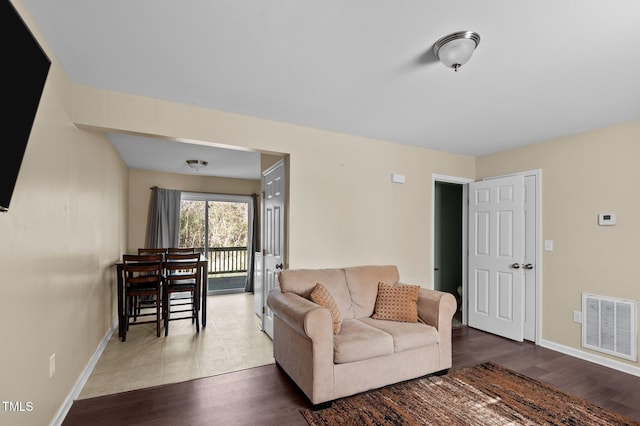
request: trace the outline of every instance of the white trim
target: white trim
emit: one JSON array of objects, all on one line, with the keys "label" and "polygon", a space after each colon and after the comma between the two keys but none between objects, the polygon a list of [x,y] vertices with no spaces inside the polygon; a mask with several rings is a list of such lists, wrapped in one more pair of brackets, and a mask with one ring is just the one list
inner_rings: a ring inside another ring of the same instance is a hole
[{"label": "white trim", "polygon": [[566,346],[550,341],[542,339],[540,343],[540,346],[584,360],[636,376],[640,377],[640,367],[636,367],[619,361],[614,360],[601,356],[593,354],[577,349]]},{"label": "white trim", "polygon": [[[463,201],[462,224],[462,290],[463,294],[462,299],[466,301],[467,277],[468,233],[468,203],[464,201],[468,200],[468,183],[473,182],[475,179],[437,174],[432,174],[431,193],[431,237],[430,242],[431,262],[430,280],[432,289],[434,288],[435,280],[435,272],[434,268],[435,256],[435,186],[436,182],[454,183],[463,185],[463,192],[462,197]],[[467,309],[462,309],[462,320],[463,324],[467,325]]]},{"label": "white trim", "polygon": [[89,378],[91,374],[118,325],[118,320],[116,319],[101,341],[96,350],[76,382],[71,391],[66,398],[53,419],[50,425],[54,426],[58,426],[62,424],[72,405],[82,390]]},{"label": "white trim", "polygon": [[543,312],[542,307],[543,264],[542,241],[542,184],[542,169],[538,169],[528,172],[531,175],[535,175],[536,179],[536,234],[536,253],[537,257],[536,274],[536,305],[537,309],[536,314],[536,332],[535,343],[540,344],[542,337],[542,323],[543,319],[542,312]]},{"label": "white trim", "polygon": [[436,174],[432,174],[432,182],[438,181],[443,182],[463,184],[465,184],[476,181],[472,178],[468,178],[452,176]]}]

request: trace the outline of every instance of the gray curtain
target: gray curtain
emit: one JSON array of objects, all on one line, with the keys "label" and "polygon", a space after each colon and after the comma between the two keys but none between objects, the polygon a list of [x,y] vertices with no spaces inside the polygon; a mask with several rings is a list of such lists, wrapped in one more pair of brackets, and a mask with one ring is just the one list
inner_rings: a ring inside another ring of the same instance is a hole
[{"label": "gray curtain", "polygon": [[179,246],[180,211],[181,191],[153,187],[150,202],[147,228],[146,243],[146,248],[166,248]]},{"label": "gray curtain", "polygon": [[252,200],[250,208],[252,209],[252,222],[249,228],[248,245],[247,249],[248,251],[247,280],[246,278],[245,292],[254,292],[255,285],[254,281],[255,269],[255,257],[254,255],[256,251],[260,250],[260,233],[259,226],[258,203],[258,195],[254,193],[252,196]]}]

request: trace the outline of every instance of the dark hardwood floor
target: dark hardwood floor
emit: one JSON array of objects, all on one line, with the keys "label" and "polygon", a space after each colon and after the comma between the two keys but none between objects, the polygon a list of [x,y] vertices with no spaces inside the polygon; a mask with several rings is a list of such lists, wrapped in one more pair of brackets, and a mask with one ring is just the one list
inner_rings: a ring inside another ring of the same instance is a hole
[{"label": "dark hardwood floor", "polygon": [[[305,397],[278,367],[273,364],[232,373],[180,383],[75,401],[63,424],[67,426],[82,425],[307,425],[299,413],[299,409],[310,406]],[[518,343],[466,327],[453,329],[453,368],[457,369],[487,361],[491,361],[551,385],[640,422],[640,378],[540,347],[528,342]]]}]

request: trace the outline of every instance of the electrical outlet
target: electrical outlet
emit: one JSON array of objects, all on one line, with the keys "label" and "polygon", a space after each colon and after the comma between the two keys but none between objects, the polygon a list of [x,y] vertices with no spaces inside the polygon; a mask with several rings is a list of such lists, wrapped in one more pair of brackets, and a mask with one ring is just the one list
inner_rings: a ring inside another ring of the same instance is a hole
[{"label": "electrical outlet", "polygon": [[580,311],[574,311],[573,314],[573,321],[577,323],[582,323],[582,312]]},{"label": "electrical outlet", "polygon": [[50,378],[52,378],[54,376],[55,372],[55,353],[51,355],[49,359],[49,370]]}]

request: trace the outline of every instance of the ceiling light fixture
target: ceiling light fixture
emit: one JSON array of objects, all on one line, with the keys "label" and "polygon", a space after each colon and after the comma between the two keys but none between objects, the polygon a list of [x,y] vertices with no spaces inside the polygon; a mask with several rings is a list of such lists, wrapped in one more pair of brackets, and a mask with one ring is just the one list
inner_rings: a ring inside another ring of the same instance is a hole
[{"label": "ceiling light fixture", "polygon": [[475,49],[480,44],[480,37],[478,33],[471,31],[461,31],[443,37],[436,42],[433,47],[433,51],[436,57],[448,68],[453,68],[455,72],[470,59]]},{"label": "ceiling light fixture", "polygon": [[186,163],[193,169],[197,171],[201,168],[207,167],[208,163],[207,161],[199,160],[186,160]]}]

